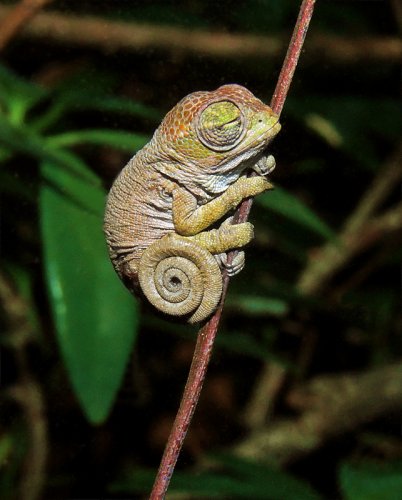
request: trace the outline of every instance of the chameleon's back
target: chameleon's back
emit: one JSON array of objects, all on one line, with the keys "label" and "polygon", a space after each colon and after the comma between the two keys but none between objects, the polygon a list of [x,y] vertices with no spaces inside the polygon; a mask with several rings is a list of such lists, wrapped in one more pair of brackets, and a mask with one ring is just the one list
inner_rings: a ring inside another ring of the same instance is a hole
[{"label": "chameleon's back", "polygon": [[[133,273],[138,265],[139,260],[145,248],[169,232],[173,231],[173,225],[171,213],[171,202],[156,195],[160,188],[161,176],[147,161],[152,144],[152,140],[128,162],[114,182],[107,199],[104,222],[104,230],[111,260],[118,274],[122,277]],[[129,281],[136,280],[133,275]],[[126,272],[129,266],[130,271]]]}]

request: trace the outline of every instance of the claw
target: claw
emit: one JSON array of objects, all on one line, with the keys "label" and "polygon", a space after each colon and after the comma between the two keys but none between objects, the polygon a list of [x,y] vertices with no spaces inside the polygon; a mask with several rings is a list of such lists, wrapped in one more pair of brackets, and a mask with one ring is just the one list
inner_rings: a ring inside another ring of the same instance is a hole
[{"label": "claw", "polygon": [[223,253],[215,255],[215,257],[219,264],[222,269],[225,269],[229,277],[237,275],[244,268],[245,264],[245,251],[238,251],[230,264],[228,262],[228,257],[227,253]]},{"label": "claw", "polygon": [[228,217],[222,222],[220,227],[227,227],[232,225],[233,224],[233,220],[234,216],[233,215]]},{"label": "claw", "polygon": [[272,155],[267,156],[269,157],[263,156],[252,168],[258,175],[265,176],[271,173],[274,169],[276,165],[275,157]]}]

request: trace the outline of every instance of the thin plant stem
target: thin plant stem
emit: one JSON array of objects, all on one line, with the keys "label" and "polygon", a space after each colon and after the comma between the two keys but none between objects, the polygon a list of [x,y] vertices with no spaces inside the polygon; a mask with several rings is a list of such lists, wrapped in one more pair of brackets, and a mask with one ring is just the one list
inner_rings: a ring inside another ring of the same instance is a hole
[{"label": "thin plant stem", "polygon": [[[179,409],[172,427],[149,500],[162,500],[165,496],[181,449],[199,398],[220,320],[230,277],[223,272],[223,292],[219,306],[213,316],[199,331],[193,359]],[[280,115],[294,74],[314,8],[315,0],[303,0],[292,37],[271,103],[272,110]],[[247,220],[251,207],[252,199],[243,201],[235,215],[235,223]],[[229,262],[233,259],[234,253],[232,252],[228,255]]]},{"label": "thin plant stem", "polygon": [[150,496],[150,500],[160,500],[164,498],[188,429],[199,399],[205,376],[211,355],[214,342],[223,308],[226,293],[229,280],[225,272],[223,279],[224,286],[221,301],[216,311],[209,321],[198,332],[196,345],[188,377],[179,408],[169,436],[152,491]]},{"label": "thin plant stem", "polygon": [[44,398],[41,386],[35,379],[30,369],[27,350],[29,346],[35,339],[35,335],[28,314],[30,306],[16,291],[14,285],[5,273],[0,272],[0,304],[5,313],[6,330],[3,339],[13,351],[18,377],[17,383],[9,388],[7,392],[8,396],[14,399],[20,406],[25,419],[28,439],[27,444],[26,456],[20,472],[19,486],[16,495],[20,500],[37,500],[42,498],[46,480],[46,467],[48,459],[49,449],[48,428]]},{"label": "thin plant stem", "polygon": [[52,0],[22,0],[12,8],[4,18],[0,24],[0,51],[2,51],[25,25],[46,5],[52,2]]},{"label": "thin plant stem", "polygon": [[299,14],[285,58],[271,102],[271,107],[276,114],[280,115],[282,111],[290,86],[301,52],[307,31],[312,17],[315,1],[316,0],[304,0],[300,8]]}]

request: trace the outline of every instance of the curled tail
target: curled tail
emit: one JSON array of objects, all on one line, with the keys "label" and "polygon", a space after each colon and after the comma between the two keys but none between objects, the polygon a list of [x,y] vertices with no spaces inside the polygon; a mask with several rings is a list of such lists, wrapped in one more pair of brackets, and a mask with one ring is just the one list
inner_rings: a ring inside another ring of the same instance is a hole
[{"label": "curled tail", "polygon": [[170,315],[188,317],[187,322],[192,323],[203,321],[216,309],[222,294],[222,275],[217,261],[209,251],[197,244],[182,237],[173,234],[169,234],[150,245],[144,252],[140,260],[138,271],[138,278],[142,291],[149,301],[159,310]]}]

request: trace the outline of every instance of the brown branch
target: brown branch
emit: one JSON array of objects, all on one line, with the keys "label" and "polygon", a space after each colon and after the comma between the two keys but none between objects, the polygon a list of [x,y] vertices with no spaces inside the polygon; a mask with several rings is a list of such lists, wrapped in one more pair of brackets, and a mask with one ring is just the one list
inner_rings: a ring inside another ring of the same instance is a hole
[{"label": "brown branch", "polygon": [[304,42],[307,31],[313,12],[315,0],[310,2],[304,2],[300,10],[292,36],[288,50],[275,88],[271,102],[271,108],[278,116],[281,114],[293,77]]},{"label": "brown branch", "polygon": [[255,430],[263,427],[267,420],[273,413],[275,402],[280,391],[286,379],[287,371],[283,364],[275,361],[269,361],[264,364],[262,372],[258,377],[258,381],[254,388],[246,408],[244,412],[243,421],[247,428]]},{"label": "brown branch", "polygon": [[337,240],[324,245],[321,249],[315,251],[313,256],[299,278],[297,286],[304,295],[312,295],[320,292],[333,275],[356,255],[389,233],[401,228],[401,207],[397,206],[393,209],[373,219],[372,215],[383,202],[386,197],[402,177],[402,142],[397,148],[392,157],[376,177],[347,221]]},{"label": "brown branch", "polygon": [[228,284],[228,279],[226,274],[224,277],[224,288],[220,304],[214,315],[204,327],[198,332],[197,341],[187,381],[178,411],[170,433],[149,500],[160,500],[164,498],[188,429],[196,408],[204,381],[220,319],[222,312]]},{"label": "brown branch", "polygon": [[0,30],[0,51],[4,49],[11,40],[37,13],[41,9],[53,0],[21,0],[16,6],[8,8],[1,8],[5,10],[5,14],[1,15]]},{"label": "brown branch", "polygon": [[[271,102],[271,109],[279,116],[280,116],[297,64],[314,8],[315,0],[308,1],[304,0],[302,4],[289,46],[273,95]],[[241,223],[246,222],[249,216],[253,202],[252,198],[242,202],[234,217],[234,223]],[[229,253],[229,262],[231,262],[236,252]]]},{"label": "brown branch", "polygon": [[400,363],[357,374],[322,376],[318,377],[289,393],[287,400],[289,405],[295,410],[301,411],[299,418],[281,420],[251,434],[242,442],[232,450],[239,456],[251,458],[255,460],[284,464],[295,460],[315,450],[328,440],[352,430],[381,416],[397,410],[402,415],[402,363]]},{"label": "brown branch", "polygon": [[[20,491],[19,498],[22,500],[39,500],[42,496],[42,491],[44,487],[46,475],[46,464],[48,451],[47,423],[44,414],[44,402],[40,386],[33,380],[28,371],[21,379],[20,383],[12,388],[9,393],[22,407],[29,432],[30,444],[24,463],[23,472],[21,476]],[[18,364],[21,366],[21,359]]]},{"label": "brown branch", "polygon": [[[150,497],[151,500],[162,500],[166,493],[182,446],[199,398],[220,320],[229,281],[228,275],[223,273],[223,291],[219,307],[212,317],[199,332],[192,364],[179,409],[172,427]],[[294,31],[277,84],[271,106],[273,110],[280,114],[301,52],[302,44],[312,16],[315,0],[303,0]],[[247,218],[251,205],[246,200],[239,209],[241,216]],[[228,262],[233,258],[233,251],[228,255]]]},{"label": "brown branch", "polygon": [[[22,34],[25,37],[44,38],[65,44],[96,48],[107,52],[119,50],[140,51],[156,49],[174,52],[223,58],[244,58],[251,57],[268,59],[281,57],[287,41],[285,36],[264,36],[240,34],[231,34],[222,32],[161,26],[142,23],[120,22],[92,16],[83,16],[69,15],[56,12],[43,12],[38,14],[24,30]],[[329,36],[325,34],[313,34],[306,45],[306,54],[307,58],[351,64],[361,61],[373,60],[399,63],[402,56],[402,41],[397,37],[351,37]],[[8,15],[11,9],[0,5],[0,20]]]},{"label": "brown branch", "polygon": [[353,232],[351,233],[344,233],[339,237],[337,242],[328,245],[321,249],[318,254],[301,276],[297,285],[299,290],[306,295],[312,295],[321,291],[333,275],[348,263],[353,257],[362,252],[375,243],[389,234],[398,231],[402,229],[402,203],[385,213],[368,221]]},{"label": "brown branch", "polygon": [[351,289],[355,289],[371,275],[376,269],[384,264],[384,259],[401,247],[402,239],[402,233],[391,239],[389,238],[371,257],[366,260],[362,266],[352,273],[340,284],[331,290],[331,299],[333,298],[335,302],[340,302],[341,298]]},{"label": "brown branch", "polygon": [[401,0],[391,0],[391,6],[394,13],[394,17],[400,32],[402,32],[402,5],[400,1]]},{"label": "brown branch", "polygon": [[2,308],[5,312],[8,330],[10,334],[5,336],[9,344],[16,350],[25,346],[30,337],[30,327],[27,318],[28,307],[25,303],[15,292],[9,282],[8,278],[0,271],[0,303]]},{"label": "brown branch", "polygon": [[353,37],[331,36],[324,34],[315,34],[306,45],[306,50],[311,51],[309,55],[309,59],[317,59],[321,61],[331,61],[344,64],[352,64],[370,61],[370,62],[379,61],[399,63],[402,55],[402,43],[399,37],[379,37],[369,36]]},{"label": "brown branch", "polygon": [[398,184],[402,177],[402,142],[400,142],[394,152],[369,187],[345,225],[345,230],[351,232],[357,229],[370,218],[375,211],[379,208],[389,194]]},{"label": "brown branch", "polygon": [[5,341],[14,351],[19,377],[18,383],[7,392],[12,397],[20,404],[24,414],[30,438],[28,450],[24,462],[18,497],[22,500],[37,500],[41,498],[45,480],[45,474],[48,451],[47,425],[45,415],[44,402],[40,386],[34,379],[30,372],[26,352],[27,345],[32,339],[32,329],[28,316],[29,306],[15,291],[4,274],[0,273],[0,302],[6,316],[7,330],[5,337]]}]

